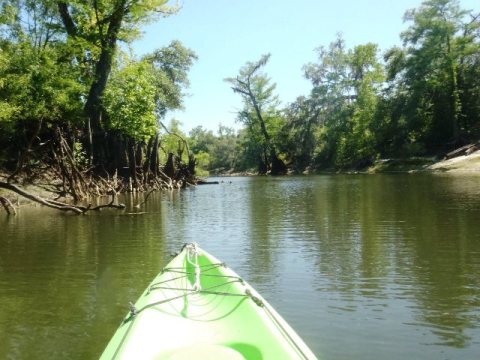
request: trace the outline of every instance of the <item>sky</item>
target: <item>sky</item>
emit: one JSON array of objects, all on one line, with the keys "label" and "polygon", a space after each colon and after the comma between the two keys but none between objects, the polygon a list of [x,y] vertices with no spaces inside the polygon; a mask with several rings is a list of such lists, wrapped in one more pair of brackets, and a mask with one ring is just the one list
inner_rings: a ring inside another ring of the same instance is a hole
[{"label": "sky", "polygon": [[[277,86],[276,91],[283,105],[293,102],[299,95],[307,95],[311,88],[310,82],[304,78],[302,68],[305,64],[317,61],[315,49],[321,46],[328,46],[340,32],[346,42],[347,49],[370,42],[378,44],[381,52],[401,43],[400,35],[409,25],[402,20],[406,10],[419,7],[422,0],[180,0],[181,10],[175,15],[160,19],[144,27],[144,36],[133,44],[134,53],[141,55],[167,45],[173,40],[178,40],[197,54],[198,58],[189,73],[190,86],[184,101],[184,110],[167,114],[166,122],[173,118],[181,121],[183,130],[188,131],[197,126],[216,131],[220,124],[238,129],[242,125],[236,122],[236,113],[242,106],[240,96],[234,93],[224,79],[237,76],[240,68],[248,62],[258,60],[262,54],[271,53],[271,58],[264,70]],[[460,0],[460,7],[480,11],[480,0]]]}]

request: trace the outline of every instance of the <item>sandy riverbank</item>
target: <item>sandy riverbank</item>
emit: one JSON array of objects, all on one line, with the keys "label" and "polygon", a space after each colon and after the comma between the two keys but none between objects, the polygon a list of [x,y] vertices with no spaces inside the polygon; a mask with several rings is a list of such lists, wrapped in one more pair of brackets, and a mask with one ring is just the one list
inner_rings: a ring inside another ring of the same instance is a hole
[{"label": "sandy riverbank", "polygon": [[443,172],[480,172],[480,150],[471,154],[440,161],[429,166],[424,170],[438,172],[436,171]]}]

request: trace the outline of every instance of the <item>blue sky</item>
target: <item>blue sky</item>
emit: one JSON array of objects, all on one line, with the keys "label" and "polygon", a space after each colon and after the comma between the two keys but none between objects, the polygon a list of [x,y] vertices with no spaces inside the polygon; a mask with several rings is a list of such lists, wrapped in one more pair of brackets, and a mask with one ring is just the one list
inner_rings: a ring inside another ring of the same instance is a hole
[{"label": "blue sky", "polygon": [[[264,70],[277,85],[277,92],[283,104],[294,101],[297,96],[310,93],[311,84],[303,77],[302,66],[316,60],[315,47],[326,46],[335,39],[337,33],[342,33],[348,48],[370,42],[377,43],[383,52],[392,46],[401,44],[400,33],[409,26],[402,21],[406,9],[417,8],[422,0],[183,0],[181,12],[170,17],[161,19],[145,27],[143,38],[134,43],[134,51],[140,55],[169,44],[173,40],[179,40],[186,46],[195,51],[199,58],[189,73],[190,82],[189,95],[184,101],[185,110],[167,114],[167,122],[173,117],[181,121],[184,130],[188,131],[197,125],[216,131],[219,124],[239,128],[241,124],[235,123],[236,111],[242,106],[239,96],[233,93],[228,84],[222,80],[227,77],[233,77],[246,62],[258,60],[262,54],[271,53],[271,58]],[[480,10],[480,0],[460,0],[461,8]]]}]

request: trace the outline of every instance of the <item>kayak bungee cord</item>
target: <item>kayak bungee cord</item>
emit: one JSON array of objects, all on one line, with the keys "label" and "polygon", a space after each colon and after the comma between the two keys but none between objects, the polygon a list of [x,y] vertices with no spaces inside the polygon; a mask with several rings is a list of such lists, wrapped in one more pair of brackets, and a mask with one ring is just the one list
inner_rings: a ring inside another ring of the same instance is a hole
[{"label": "kayak bungee cord", "polygon": [[[197,294],[195,293],[212,295],[233,296],[251,298],[258,306],[263,306],[263,302],[252,294],[248,289],[243,293],[234,293],[215,291],[211,291],[214,289],[238,282],[239,283],[244,284],[243,279],[239,277],[216,275],[209,275],[212,276],[234,279],[223,283],[199,290],[184,288],[179,288],[167,286],[160,286],[169,282],[181,279],[193,274],[193,273],[184,272],[185,275],[170,279],[150,286],[147,294],[154,290],[165,290],[180,291],[184,292],[183,294],[146,305],[140,309],[136,309],[130,302],[130,317],[125,320],[124,323],[134,319],[134,317],[146,309],[172,301],[180,298],[186,294]],[[202,274],[202,276],[209,276],[206,274]]]},{"label": "kayak bungee cord", "polygon": [[[198,262],[198,258],[199,252],[198,247],[196,243],[186,244],[187,254],[186,258],[189,263],[194,266],[195,270],[195,282],[193,286],[194,290],[198,291],[201,290],[200,277],[200,267]],[[192,261],[191,259],[192,253],[195,260],[196,261]]]},{"label": "kayak bungee cord", "polygon": [[[291,335],[283,323],[263,300],[254,295],[249,287],[244,287],[242,291],[238,292],[228,292],[231,288],[229,285],[236,283],[247,285],[240,276],[225,275],[209,272],[220,267],[227,267],[225,263],[212,263],[204,265],[200,265],[199,261],[200,251],[196,244],[186,244],[181,251],[185,250],[184,259],[186,267],[167,267],[162,270],[160,274],[171,273],[170,278],[163,281],[150,284],[144,295],[148,295],[155,291],[165,291],[181,292],[181,293],[171,297],[159,301],[148,303],[137,310],[134,304],[130,303],[130,312],[122,324],[128,325],[112,355],[112,359],[116,359],[122,349],[135,321],[139,314],[148,309],[183,298],[187,301],[191,296],[200,295],[209,295],[241,297],[245,299],[249,298],[259,307],[264,309],[265,313],[277,327],[280,333],[297,352],[303,359],[311,359],[303,350],[303,349]],[[206,277],[219,278],[226,280],[218,284],[202,288],[201,279]],[[243,299],[230,311],[222,316],[227,316],[243,303]],[[222,291],[218,291],[223,287],[228,287]],[[182,316],[187,316],[181,311]],[[188,268],[192,270],[188,272]],[[186,282],[182,281],[185,278]]]},{"label": "kayak bungee cord", "polygon": [[[129,302],[130,314],[122,323],[124,324],[129,323],[128,327],[123,335],[121,340],[111,359],[115,359],[123,345],[134,323],[135,318],[143,311],[153,307],[179,299],[187,295],[199,293],[202,294],[228,296],[235,296],[247,298],[251,298],[257,305],[264,304],[247,289],[245,294],[213,291],[213,289],[237,282],[244,284],[243,278],[227,275],[207,274],[207,272],[219,267],[226,267],[226,263],[219,263],[200,266],[197,258],[195,263],[187,258],[190,263],[195,266],[195,273],[193,273],[183,270],[184,268],[177,267],[163,268],[162,273],[170,272],[171,273],[181,274],[181,276],[176,277],[157,283],[152,284],[147,290],[147,294],[155,290],[162,290],[183,291],[181,295],[176,296],[146,305],[138,310],[133,303]],[[168,286],[160,286],[173,281],[184,279],[193,274],[195,274],[196,279],[193,289],[183,288],[175,288]],[[206,277],[215,277],[228,279],[231,280],[205,289],[201,289],[200,281],[200,275],[197,279],[197,274],[200,274],[200,269],[203,269],[201,276]]]}]

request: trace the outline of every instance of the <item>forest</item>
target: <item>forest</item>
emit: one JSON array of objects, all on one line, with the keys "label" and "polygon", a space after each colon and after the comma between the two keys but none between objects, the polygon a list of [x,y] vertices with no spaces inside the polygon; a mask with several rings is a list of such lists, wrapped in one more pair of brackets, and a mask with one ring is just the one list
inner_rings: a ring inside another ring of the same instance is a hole
[{"label": "forest", "polygon": [[399,35],[403,45],[384,50],[372,42],[350,48],[341,35],[316,49],[317,60],[303,66],[303,74],[311,83],[311,92],[286,105],[282,104],[275,92],[275,83],[265,70],[271,55],[267,53],[259,59],[245,59],[245,65],[225,81],[225,91],[233,91],[243,100],[243,108],[238,111],[237,120],[243,128],[236,130],[219,125],[217,133],[199,126],[186,134],[177,119],[166,121],[170,110],[181,109],[189,83],[188,73],[198,56],[179,41],[140,57],[134,54],[130,45],[141,36],[142,26],[182,10],[165,0],[98,0],[80,1],[26,0],[0,0],[0,168],[8,177],[9,182],[49,175],[58,180],[59,191],[79,200],[91,194],[185,186],[208,174],[245,172],[280,175],[292,172],[362,169],[384,158],[441,157],[449,151],[480,139],[480,14],[461,8],[457,0],[427,0],[404,14],[405,30]]}]

